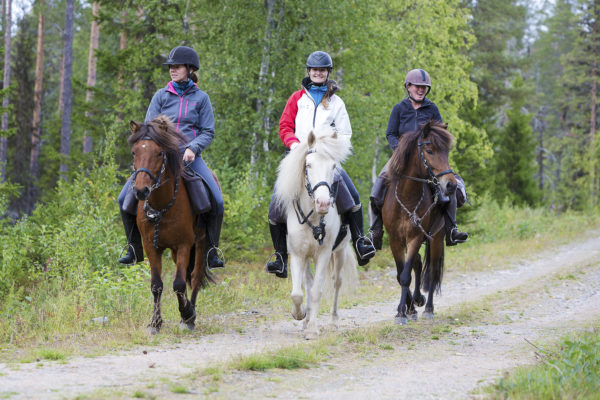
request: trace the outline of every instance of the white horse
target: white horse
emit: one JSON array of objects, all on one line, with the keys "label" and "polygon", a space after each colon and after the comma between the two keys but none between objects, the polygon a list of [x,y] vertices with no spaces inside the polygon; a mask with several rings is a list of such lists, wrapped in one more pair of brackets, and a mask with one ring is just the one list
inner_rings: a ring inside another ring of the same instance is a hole
[{"label": "white horse", "polygon": [[[287,213],[287,247],[290,257],[289,261],[293,286],[291,296],[293,302],[292,315],[297,320],[302,320],[306,339],[316,338],[319,333],[317,318],[320,300],[323,292],[323,283],[326,276],[333,280],[332,284],[334,291],[331,312],[331,322],[335,329],[338,320],[337,305],[343,275],[350,284],[356,285],[358,281],[357,264],[351,248],[349,231],[336,249],[332,250],[342,224],[340,217],[335,209],[335,200],[332,188],[336,169],[350,153],[351,149],[350,143],[344,138],[339,138],[335,132],[325,136],[317,136],[311,132],[306,143],[300,143],[281,161],[275,188],[275,194],[280,207]],[[303,285],[306,292],[306,306],[303,308]],[[311,258],[315,266],[314,278],[310,265]]]}]

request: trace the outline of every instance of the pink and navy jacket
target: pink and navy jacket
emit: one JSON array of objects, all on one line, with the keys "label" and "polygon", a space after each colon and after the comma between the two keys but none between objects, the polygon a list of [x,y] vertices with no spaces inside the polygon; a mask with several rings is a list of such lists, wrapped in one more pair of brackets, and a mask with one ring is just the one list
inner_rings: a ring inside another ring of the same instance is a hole
[{"label": "pink and navy jacket", "polygon": [[161,113],[172,118],[173,122],[176,126],[178,131],[186,135],[189,141],[186,147],[193,151],[196,156],[200,155],[202,151],[208,147],[214,138],[214,119],[212,107],[208,95],[197,87],[195,83],[180,96],[174,88],[172,82],[169,82],[166,87],[158,90],[153,97],[147,111],[145,122],[149,122]]},{"label": "pink and navy jacket", "polygon": [[346,110],[344,102],[335,93],[337,87],[334,81],[328,81],[328,89],[320,104],[316,105],[314,100],[307,90],[307,83],[311,81],[306,78],[303,81],[303,88],[293,93],[288,100],[285,107],[279,122],[279,135],[284,145],[288,148],[295,142],[305,142],[311,130],[316,135],[323,135],[335,130],[340,137],[346,137],[349,142],[352,135],[352,131],[348,114]]}]

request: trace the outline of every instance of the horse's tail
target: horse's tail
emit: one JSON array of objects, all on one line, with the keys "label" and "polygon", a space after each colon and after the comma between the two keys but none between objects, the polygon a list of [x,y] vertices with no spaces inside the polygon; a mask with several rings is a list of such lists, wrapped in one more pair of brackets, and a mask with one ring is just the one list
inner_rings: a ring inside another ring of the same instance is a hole
[{"label": "horse's tail", "polygon": [[[210,283],[215,283],[214,276],[211,274],[206,262],[201,263],[200,276],[200,287],[204,288]],[[194,244],[191,249],[190,254],[189,261],[187,269],[186,278],[189,285],[191,286],[192,280],[191,276],[193,271],[195,267],[196,255],[196,245]]]},{"label": "horse's tail", "polygon": [[358,269],[357,268],[358,264],[355,258],[350,244],[344,240],[340,245],[340,248],[335,255],[334,253],[329,262],[328,269],[323,284],[323,293],[327,295],[332,294],[334,289],[336,273],[336,262],[340,262],[340,279],[341,281],[340,294],[347,295],[355,292],[359,285]]},{"label": "horse's tail", "polygon": [[434,290],[439,294],[441,290],[441,284],[443,276],[444,256],[444,246],[440,246],[440,254],[432,254],[432,251],[430,241],[426,240],[425,259],[423,273],[423,289],[426,291]]}]

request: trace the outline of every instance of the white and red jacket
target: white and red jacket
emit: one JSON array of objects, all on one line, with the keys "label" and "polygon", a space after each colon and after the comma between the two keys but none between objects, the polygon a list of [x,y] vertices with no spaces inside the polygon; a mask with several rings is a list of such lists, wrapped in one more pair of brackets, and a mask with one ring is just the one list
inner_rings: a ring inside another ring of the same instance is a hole
[{"label": "white and red jacket", "polygon": [[337,89],[336,83],[330,80],[328,83],[328,89],[320,104],[316,105],[314,100],[310,95],[306,86],[306,77],[302,89],[295,92],[291,95],[287,102],[279,122],[279,135],[284,145],[288,148],[295,142],[305,142],[312,130],[316,136],[329,134],[333,131],[336,131],[340,137],[346,137],[349,143],[352,133],[349,117],[345,105],[341,98],[334,94]]}]

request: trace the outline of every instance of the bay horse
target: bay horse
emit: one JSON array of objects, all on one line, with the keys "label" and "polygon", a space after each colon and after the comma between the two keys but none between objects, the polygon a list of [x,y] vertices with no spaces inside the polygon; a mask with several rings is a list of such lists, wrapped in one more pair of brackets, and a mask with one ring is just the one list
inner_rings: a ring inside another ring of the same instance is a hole
[{"label": "bay horse", "polygon": [[[127,139],[132,151],[134,172],[132,176],[132,189],[139,201],[136,220],[151,267],[151,290],[154,302],[152,318],[148,328],[152,334],[158,333],[162,325],[160,304],[163,287],[161,276],[162,270],[162,253],[169,248],[176,267],[173,289],[177,298],[181,317],[180,328],[194,330],[196,315],[196,300],[199,290],[213,279],[206,266],[204,254],[206,243],[206,231],[199,228],[192,211],[186,187],[182,182],[181,174],[183,170],[182,154],[179,148],[187,143],[185,136],[178,132],[168,117],[160,115],[151,121],[142,125],[130,121],[131,136]],[[190,300],[187,296],[187,285],[191,288]]]},{"label": "bay horse", "polygon": [[[429,121],[418,130],[403,135],[389,162],[387,171],[389,184],[382,211],[383,222],[388,235],[397,270],[397,279],[401,287],[401,296],[395,321],[400,324],[408,324],[408,316],[416,320],[418,316],[414,306],[423,306],[425,299],[420,290],[422,286],[428,293],[423,316],[432,320],[434,312],[433,294],[440,291],[444,264],[444,207],[456,190],[457,182],[448,161],[448,153],[454,142],[454,137],[447,129],[447,125],[434,121]],[[419,253],[423,241],[426,245],[424,268]],[[415,282],[414,293],[410,292],[411,277],[413,269],[415,273]],[[424,275],[421,283],[421,273]]]},{"label": "bay horse", "polygon": [[[287,248],[289,253],[292,284],[292,316],[297,320],[303,320],[304,337],[308,339],[315,339],[319,334],[317,318],[324,280],[328,278],[333,279],[333,302],[331,310],[331,325],[337,326],[338,314],[337,310],[339,293],[343,280],[349,285],[359,280],[351,278],[357,275],[357,264],[350,246],[350,236],[347,232],[336,248],[336,239],[343,225],[335,207],[334,179],[338,165],[350,154],[351,147],[349,141],[337,136],[336,132],[326,135],[318,136],[311,132],[306,143],[299,143],[280,163],[275,188],[276,204],[287,214]],[[306,293],[306,305],[303,306],[303,286]],[[314,277],[310,265],[312,259],[315,266]]]}]

